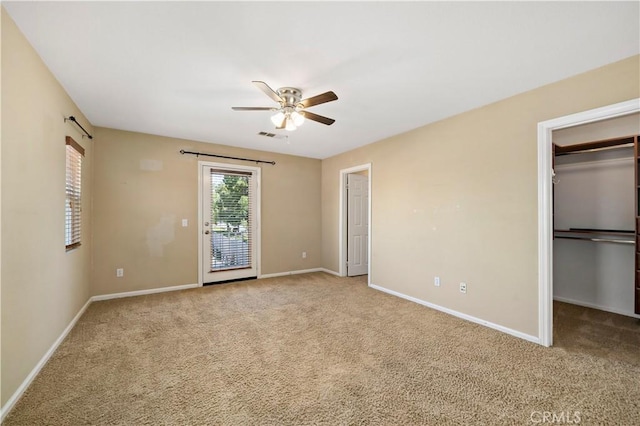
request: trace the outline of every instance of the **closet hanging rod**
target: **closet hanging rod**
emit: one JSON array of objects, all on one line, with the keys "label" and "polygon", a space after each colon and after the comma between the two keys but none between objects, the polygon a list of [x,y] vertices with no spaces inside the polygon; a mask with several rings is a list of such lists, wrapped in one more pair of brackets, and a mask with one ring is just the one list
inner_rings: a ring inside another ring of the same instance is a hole
[{"label": "closet hanging rod", "polygon": [[631,235],[635,235],[635,230],[620,230],[606,229],[584,228],[570,228],[568,229],[554,229],[554,232],[564,233],[587,234],[596,234],[617,235],[626,236]]},{"label": "closet hanging rod", "polygon": [[615,239],[599,238],[581,237],[569,236],[555,236],[555,238],[560,239],[568,239],[581,240],[597,242],[617,243],[620,244],[631,244],[631,245],[635,244],[635,240],[625,240]]},{"label": "closet hanging rod", "polygon": [[626,143],[626,144],[611,146],[587,149],[577,151],[561,152],[557,152],[556,155],[557,156],[576,154],[580,154],[592,152],[597,152],[601,151],[617,149],[622,148],[633,147],[635,143]]}]

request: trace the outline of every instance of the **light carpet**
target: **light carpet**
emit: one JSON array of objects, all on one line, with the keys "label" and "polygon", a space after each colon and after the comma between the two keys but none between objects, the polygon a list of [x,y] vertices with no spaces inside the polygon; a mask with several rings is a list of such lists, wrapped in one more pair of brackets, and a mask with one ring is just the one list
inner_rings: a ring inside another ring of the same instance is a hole
[{"label": "light carpet", "polygon": [[[460,425],[541,424],[544,413],[582,424],[640,425],[640,370],[637,321],[616,337],[607,332],[606,347],[580,350],[580,337],[556,336],[557,346],[546,348],[372,289],[361,279],[340,278],[319,272],[92,303],[86,312],[7,418],[5,425],[422,425],[453,424]],[[583,318],[589,339],[598,339],[595,327]],[[557,315],[569,316],[570,308]]]}]

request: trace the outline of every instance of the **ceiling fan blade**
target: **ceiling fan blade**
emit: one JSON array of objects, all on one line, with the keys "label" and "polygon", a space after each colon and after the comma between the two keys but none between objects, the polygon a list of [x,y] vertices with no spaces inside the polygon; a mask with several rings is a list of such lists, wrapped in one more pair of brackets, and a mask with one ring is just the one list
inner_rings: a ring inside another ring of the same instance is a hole
[{"label": "ceiling fan blade", "polygon": [[336,120],[306,111],[300,111],[300,115],[301,114],[306,118],[326,125],[330,125],[334,123],[335,121]]},{"label": "ceiling fan blade", "polygon": [[232,107],[232,110],[239,111],[257,111],[272,110],[275,108],[271,107]]},{"label": "ceiling fan blade", "polygon": [[276,102],[281,103],[285,102],[284,101],[275,91],[264,82],[262,81],[252,81],[252,82],[255,86],[261,90],[268,96]]},{"label": "ceiling fan blade", "polygon": [[338,99],[337,95],[333,91],[329,91],[322,94],[305,99],[301,100],[299,103],[305,108],[324,103],[334,101]]}]

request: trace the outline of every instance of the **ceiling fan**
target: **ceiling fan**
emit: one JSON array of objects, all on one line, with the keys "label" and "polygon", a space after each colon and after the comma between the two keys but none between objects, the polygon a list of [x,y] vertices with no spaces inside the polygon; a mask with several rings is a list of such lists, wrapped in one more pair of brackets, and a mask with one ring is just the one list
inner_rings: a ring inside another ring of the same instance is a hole
[{"label": "ceiling fan", "polygon": [[236,111],[271,111],[276,113],[270,119],[278,129],[284,129],[292,131],[301,125],[306,118],[326,125],[332,125],[336,120],[307,111],[306,108],[325,103],[337,100],[337,96],[332,90],[313,97],[302,99],[302,93],[300,89],[289,87],[283,87],[275,91],[263,81],[253,81],[251,82],[273,100],[280,105],[276,107],[231,107]]}]

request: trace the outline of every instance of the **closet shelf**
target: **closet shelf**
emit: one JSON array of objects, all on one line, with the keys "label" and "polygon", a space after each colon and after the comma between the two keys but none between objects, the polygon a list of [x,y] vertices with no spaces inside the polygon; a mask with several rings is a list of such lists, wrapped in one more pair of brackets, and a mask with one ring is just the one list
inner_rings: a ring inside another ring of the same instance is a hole
[{"label": "closet shelf", "polygon": [[631,236],[635,235],[635,230],[616,230],[604,229],[582,228],[569,228],[568,230],[560,229],[555,229],[554,232],[559,233],[584,234],[612,235],[627,236]]},{"label": "closet shelf", "polygon": [[554,231],[554,238],[561,239],[568,239],[589,241],[596,242],[602,242],[622,244],[635,244],[635,239],[629,239],[615,238],[613,237],[635,236],[635,231],[604,229],[582,228],[569,228],[568,230],[558,229]]},{"label": "closet shelf", "polygon": [[595,238],[575,236],[560,236],[556,235],[555,238],[558,239],[567,239],[580,240],[596,242],[601,242],[612,243],[623,244],[634,245],[636,241],[632,240],[613,239],[603,238]]},{"label": "closet shelf", "polygon": [[635,147],[635,136],[628,136],[626,137],[616,138],[594,142],[563,146],[555,145],[554,148],[554,152],[555,156],[558,156],[570,154],[578,154],[613,149],[629,147]]}]

